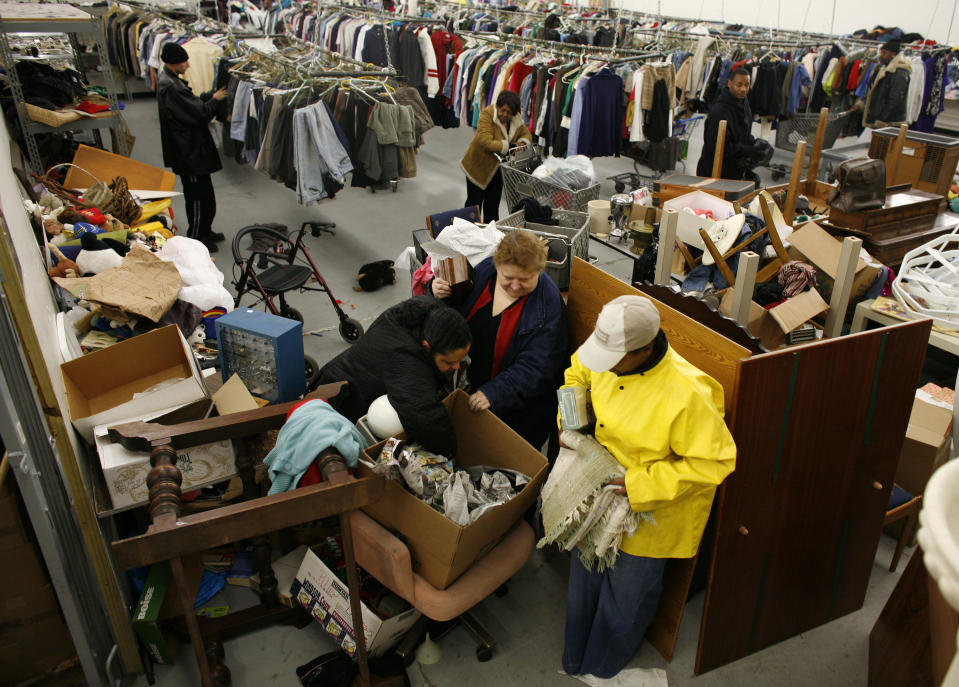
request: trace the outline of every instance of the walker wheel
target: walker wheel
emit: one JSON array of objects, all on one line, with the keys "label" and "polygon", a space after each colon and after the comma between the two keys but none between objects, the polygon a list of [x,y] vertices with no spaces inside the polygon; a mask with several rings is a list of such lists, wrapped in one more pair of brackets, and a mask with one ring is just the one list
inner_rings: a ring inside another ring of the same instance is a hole
[{"label": "walker wheel", "polygon": [[617,193],[623,193],[625,190],[625,184],[622,182],[616,182],[615,185],[615,189]]},{"label": "walker wheel", "polygon": [[302,315],[297,309],[287,306],[279,311],[280,316],[297,321],[302,323],[304,320]]},{"label": "walker wheel", "polygon": [[480,645],[476,647],[476,654],[478,662],[487,662],[491,660],[493,655],[493,651],[491,647],[488,647],[484,645]]},{"label": "walker wheel", "polygon": [[364,331],[363,327],[358,321],[351,318],[345,318],[347,319],[342,319],[339,325],[339,333],[344,340],[349,343],[354,343],[360,338]]},{"label": "walker wheel", "polygon": [[304,356],[305,368],[305,373],[308,390],[312,391],[319,382],[320,374],[320,368],[315,359],[306,355]]}]

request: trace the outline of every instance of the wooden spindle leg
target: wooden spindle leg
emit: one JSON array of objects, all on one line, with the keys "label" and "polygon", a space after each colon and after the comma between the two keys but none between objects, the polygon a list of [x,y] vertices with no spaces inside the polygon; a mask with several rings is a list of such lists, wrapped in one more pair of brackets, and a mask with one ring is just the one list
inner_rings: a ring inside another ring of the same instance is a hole
[{"label": "wooden spindle leg", "polygon": [[151,452],[150,462],[152,467],[147,477],[147,483],[150,501],[149,510],[151,521],[155,523],[160,519],[178,516],[180,511],[182,475],[176,464],[178,454],[169,446],[160,446],[154,448]]},{"label": "wooden spindle leg", "polygon": [[230,670],[224,663],[225,653],[224,646],[218,637],[209,641],[206,646],[206,654],[210,667],[213,683],[216,687],[231,687],[232,683],[232,678]]},{"label": "wooden spindle leg", "polygon": [[[343,543],[343,548],[351,608],[351,614],[354,627],[354,637],[357,648],[357,660],[360,673],[360,684],[364,687],[371,685],[365,636],[360,600],[359,578],[354,555],[350,518],[348,513],[342,513],[339,518]],[[327,449],[318,456],[317,460],[319,468],[324,480],[334,484],[341,483],[350,479],[344,460],[334,449]]]}]

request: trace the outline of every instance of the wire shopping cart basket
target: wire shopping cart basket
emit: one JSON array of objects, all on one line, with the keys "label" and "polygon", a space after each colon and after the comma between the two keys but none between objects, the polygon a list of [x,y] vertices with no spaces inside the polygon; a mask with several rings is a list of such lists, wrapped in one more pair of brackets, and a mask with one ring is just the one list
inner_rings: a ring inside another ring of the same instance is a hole
[{"label": "wire shopping cart basket", "polygon": [[[811,146],[816,134],[819,117],[819,113],[799,113],[794,118],[778,121],[775,147],[795,152],[799,141],[805,139]],[[838,113],[830,113],[827,118],[826,129],[823,144],[823,149],[827,149],[832,147],[846,123],[848,113],[842,112]],[[806,149],[808,155],[811,151],[811,147]]]},{"label": "wire shopping cart basket", "polygon": [[673,123],[672,136],[681,140],[682,144],[681,152],[679,160],[682,165],[684,173],[686,171],[685,162],[688,156],[690,138],[699,123],[705,120],[706,116],[701,114],[682,119],[675,119]]},{"label": "wire shopping cart basket", "polygon": [[504,188],[508,207],[513,209],[524,197],[532,197],[545,206],[579,212],[587,212],[587,201],[599,199],[600,184],[596,183],[580,190],[574,190],[546,179],[538,179],[531,174],[543,161],[542,155],[532,146],[524,146],[515,150],[501,161]]}]

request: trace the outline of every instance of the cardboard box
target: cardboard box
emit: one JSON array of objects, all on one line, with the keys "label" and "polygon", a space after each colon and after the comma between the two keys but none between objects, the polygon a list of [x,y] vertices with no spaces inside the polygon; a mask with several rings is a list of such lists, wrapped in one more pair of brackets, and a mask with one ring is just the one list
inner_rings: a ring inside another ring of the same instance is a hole
[{"label": "cardboard box", "polygon": [[[788,333],[829,308],[815,289],[811,289],[788,300],[775,308],[767,309],[751,301],[746,327],[751,334],[759,339],[763,346],[771,351],[786,343]],[[733,289],[729,288],[724,292],[720,305],[720,312],[730,318],[732,310]]]},{"label": "cardboard box", "polygon": [[674,209],[678,211],[677,232],[678,239],[701,250],[705,250],[705,246],[699,234],[699,229],[708,229],[714,224],[714,220],[685,212],[685,208],[712,211],[714,217],[718,220],[726,219],[735,213],[733,203],[721,199],[702,191],[694,191],[668,201],[664,205],[664,209]]},{"label": "cardboard box", "polygon": [[132,338],[110,347],[62,364],[61,368],[71,420],[78,432],[90,443],[94,443],[94,430],[97,425],[114,424],[125,418],[141,418],[145,415],[206,398],[207,391],[191,348],[175,325],[170,325]]},{"label": "cardboard box", "polygon": [[767,311],[779,325],[784,334],[790,332],[829,308],[828,304],[824,301],[814,287],[787,300],[783,303]]},{"label": "cardboard box", "polygon": [[[307,551],[290,590],[292,597],[315,618],[351,658],[357,650],[353,626],[348,587],[311,551]],[[368,652],[372,656],[380,655],[397,643],[412,626],[420,615],[419,611],[411,609],[383,621],[362,602],[361,611],[364,629],[364,637]]]},{"label": "cardboard box", "polygon": [[[750,306],[746,328],[753,336],[757,337],[766,349],[773,350],[786,343],[786,334],[765,308],[753,301]],[[720,305],[720,312],[728,317],[732,316],[733,289],[729,288],[724,293]]]},{"label": "cardboard box", "polygon": [[[296,576],[309,548],[306,544],[300,546],[274,561],[271,564],[277,583],[277,597],[282,604],[290,608],[294,607],[293,596],[291,592]],[[255,571],[249,579],[249,585],[252,590],[258,593],[260,592],[260,575]]]},{"label": "cardboard box", "polygon": [[[94,436],[103,475],[115,512],[149,503],[149,491],[146,480],[151,469],[149,452],[129,451],[119,443],[114,443],[108,435],[109,428],[124,422],[140,420],[170,420],[169,415],[174,409],[168,409],[160,413],[139,415],[96,426]],[[227,480],[237,474],[234,450],[230,439],[177,450],[177,465],[183,477],[181,489],[185,492]],[[182,417],[177,420],[202,419],[207,413],[201,412],[192,417]],[[210,401],[205,401],[207,409]]]},{"label": "cardboard box", "polygon": [[80,144],[72,161],[76,167],[68,167],[64,183],[67,188],[87,188],[98,180],[109,182],[118,175],[123,176],[127,181],[129,189],[142,190],[173,191],[177,177],[168,170],[100,149]]},{"label": "cardboard box", "polygon": [[151,566],[141,595],[134,609],[132,624],[134,630],[140,638],[155,663],[170,664],[175,662],[175,650],[167,643],[159,626],[161,611],[171,580],[171,570],[168,562],[161,562]]},{"label": "cardboard box", "polygon": [[920,398],[915,398],[896,474],[895,481],[904,489],[914,495],[921,494],[933,472],[948,460],[953,414],[952,410],[926,401]]},{"label": "cardboard box", "polygon": [[[529,476],[531,480],[513,499],[493,509],[466,527],[461,527],[422,501],[396,482],[387,481],[384,497],[362,509],[403,540],[410,549],[414,570],[438,589],[444,589],[469,568],[473,562],[489,551],[534,503],[547,473],[548,464],[544,456],[530,445],[491,412],[473,413],[468,406],[468,394],[458,389],[443,401],[449,411],[458,440],[459,452],[454,459],[463,466],[479,465],[517,470]],[[380,442],[364,451],[367,460],[372,463],[385,442]],[[358,473],[363,476],[372,475],[372,470],[361,462]]]},{"label": "cardboard box", "polygon": [[[792,259],[812,264],[817,270],[817,287],[827,301],[831,299],[832,290],[838,269],[842,248],[841,241],[832,236],[814,222],[808,222],[792,233],[788,238],[787,251]],[[857,263],[850,299],[852,303],[862,299],[879,275],[881,268],[865,251],[861,251],[861,255]],[[855,308],[849,308],[850,317]]]},{"label": "cardboard box", "polygon": [[59,617],[50,617],[23,628],[9,628],[0,639],[0,673],[3,677],[3,685],[15,685],[31,682],[40,676],[55,670],[67,661],[76,660],[74,645],[67,626]]}]

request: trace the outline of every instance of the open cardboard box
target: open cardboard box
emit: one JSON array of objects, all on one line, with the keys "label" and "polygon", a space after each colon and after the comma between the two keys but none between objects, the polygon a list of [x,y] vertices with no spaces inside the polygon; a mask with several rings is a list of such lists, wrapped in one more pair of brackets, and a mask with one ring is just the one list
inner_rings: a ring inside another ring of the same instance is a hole
[{"label": "open cardboard box", "polygon": [[[97,426],[94,431],[97,450],[105,482],[111,498],[113,513],[149,503],[149,490],[147,484],[147,476],[151,469],[149,452],[130,451],[112,440],[108,434],[109,428],[118,424],[140,420],[155,420],[165,424],[202,419],[206,417],[212,403],[208,398],[179,409],[169,409],[165,412],[141,414]],[[232,441],[224,440],[177,450],[177,465],[183,477],[182,491],[185,492],[227,480],[237,474]]]},{"label": "open cardboard box", "polygon": [[[342,648],[352,658],[357,648],[353,626],[349,592],[347,587],[312,551],[304,548],[304,556],[289,591],[292,598],[312,616]],[[386,619],[381,619],[366,604],[360,603],[366,648],[371,656],[379,656],[398,642],[421,616],[420,612],[412,608]]]},{"label": "open cardboard box", "polygon": [[[807,222],[789,236],[787,250],[791,258],[813,265],[817,271],[817,284],[826,299],[831,298],[832,289],[838,271],[842,247],[842,242],[831,235],[814,222]],[[878,276],[881,268],[880,264],[876,262],[863,250],[857,264],[849,302],[854,303],[863,298]]]},{"label": "open cardboard box", "polygon": [[896,483],[913,495],[921,494],[933,472],[945,462],[949,456],[953,414],[952,410],[917,397],[914,402],[895,478]]},{"label": "open cardboard box", "polygon": [[208,394],[192,350],[176,325],[170,325],[146,333],[62,364],[61,369],[70,416],[74,427],[89,443],[94,444],[94,428],[99,425],[114,424],[126,418],[139,417],[206,398]]},{"label": "open cardboard box", "polygon": [[[752,301],[746,327],[752,335],[757,337],[766,349],[773,350],[785,344],[788,333],[828,309],[828,306],[815,289],[809,290],[790,299],[772,309],[767,309]],[[731,317],[734,290],[730,288],[724,292],[720,305],[720,313]]]},{"label": "open cardboard box", "polygon": [[[533,504],[545,479],[548,466],[545,457],[489,411],[475,413],[468,408],[468,394],[458,389],[443,400],[455,428],[459,450],[455,458],[460,465],[515,469],[529,476],[530,480],[513,499],[491,510],[466,527],[461,527],[425,503],[395,481],[387,481],[384,497],[363,508],[365,512],[404,541],[410,550],[414,570],[436,588],[444,589],[463,573],[479,558],[490,550]],[[365,450],[365,459],[372,463],[385,442],[380,442]],[[372,470],[361,462],[358,470],[361,476],[371,476]]]},{"label": "open cardboard box", "polygon": [[695,191],[675,198],[664,203],[663,209],[674,209],[678,211],[677,232],[677,238],[682,241],[701,250],[705,250],[705,246],[699,234],[699,229],[708,229],[714,224],[715,220],[685,212],[686,208],[711,211],[716,220],[723,220],[733,215],[735,210],[732,203],[702,191]]},{"label": "open cardboard box", "polygon": [[168,170],[100,149],[80,144],[72,161],[75,167],[69,167],[63,183],[68,188],[88,188],[99,180],[109,183],[117,176],[123,176],[127,181],[128,189],[166,191],[173,191],[176,179],[175,175]]}]

